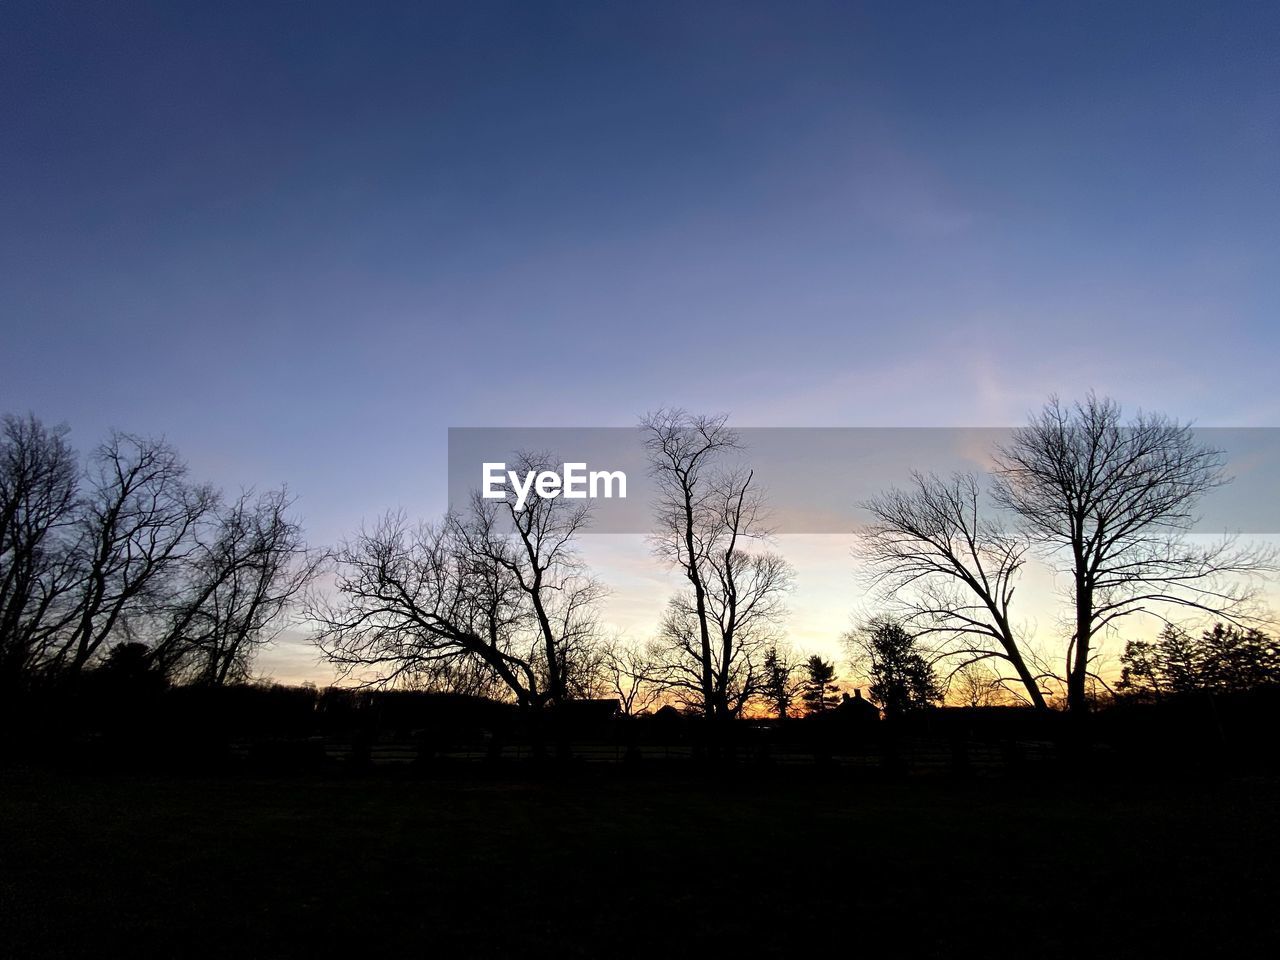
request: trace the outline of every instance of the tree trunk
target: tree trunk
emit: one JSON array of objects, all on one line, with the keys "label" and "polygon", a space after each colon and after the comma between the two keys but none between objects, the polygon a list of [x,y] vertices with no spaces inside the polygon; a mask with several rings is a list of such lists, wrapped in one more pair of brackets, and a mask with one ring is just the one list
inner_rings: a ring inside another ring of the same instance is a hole
[{"label": "tree trunk", "polygon": [[1087,680],[1092,624],[1092,589],[1089,584],[1078,582],[1076,592],[1076,640],[1073,662],[1070,666],[1068,680],[1068,709],[1071,714],[1079,716],[1087,714],[1089,707],[1087,696]]}]

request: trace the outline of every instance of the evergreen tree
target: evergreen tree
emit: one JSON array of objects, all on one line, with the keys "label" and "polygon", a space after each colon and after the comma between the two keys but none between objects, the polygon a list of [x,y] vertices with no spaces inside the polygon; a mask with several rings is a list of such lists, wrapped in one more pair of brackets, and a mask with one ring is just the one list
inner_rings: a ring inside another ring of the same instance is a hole
[{"label": "evergreen tree", "polygon": [[835,686],[835,665],[814,654],[805,663],[806,675],[803,684],[803,700],[809,713],[822,712],[838,703],[838,693]]},{"label": "evergreen tree", "polygon": [[1226,693],[1247,691],[1263,685],[1280,683],[1280,650],[1273,639],[1265,633],[1219,622],[1198,636],[1172,625],[1166,625],[1155,642],[1129,641],[1122,658],[1123,669],[1119,688],[1127,694],[1141,698],[1155,698],[1204,690]]},{"label": "evergreen tree", "polygon": [[780,650],[776,644],[767,650],[763,660],[764,679],[762,686],[762,695],[779,720],[786,719],[789,715],[797,692],[796,667],[785,650]]},{"label": "evergreen tree", "polygon": [[932,665],[920,649],[917,639],[899,621],[881,616],[871,621],[865,629],[848,634],[845,640],[853,649],[855,659],[865,664],[871,683],[869,692],[872,700],[881,706],[887,717],[893,717],[925,707],[942,699],[944,693]]}]

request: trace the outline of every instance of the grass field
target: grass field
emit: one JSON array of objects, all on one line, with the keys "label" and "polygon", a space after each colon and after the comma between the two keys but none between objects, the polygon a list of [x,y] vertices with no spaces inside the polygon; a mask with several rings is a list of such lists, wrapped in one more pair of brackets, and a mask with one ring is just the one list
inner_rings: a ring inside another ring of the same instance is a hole
[{"label": "grass field", "polygon": [[972,781],[830,782],[811,776],[761,783],[744,780],[628,780],[615,773],[535,780],[143,778],[12,772],[0,774],[0,949],[10,956],[453,956],[858,955],[944,956],[962,954],[1061,956],[1231,954],[1276,941],[1280,784],[1270,779],[1203,784]]}]

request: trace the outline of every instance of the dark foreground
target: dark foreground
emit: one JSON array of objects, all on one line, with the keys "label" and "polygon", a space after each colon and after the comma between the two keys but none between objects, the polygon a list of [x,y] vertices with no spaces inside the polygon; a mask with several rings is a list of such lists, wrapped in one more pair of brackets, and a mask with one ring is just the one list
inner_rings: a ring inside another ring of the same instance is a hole
[{"label": "dark foreground", "polygon": [[1266,947],[1280,932],[1277,915],[1280,783],[1271,779],[1200,782],[969,781],[835,782],[807,775],[771,781],[633,778],[586,773],[567,778],[484,779],[160,778],[0,772],[0,952],[14,956],[205,956],[390,955],[751,956],[785,954],[1123,956],[1226,954]]}]

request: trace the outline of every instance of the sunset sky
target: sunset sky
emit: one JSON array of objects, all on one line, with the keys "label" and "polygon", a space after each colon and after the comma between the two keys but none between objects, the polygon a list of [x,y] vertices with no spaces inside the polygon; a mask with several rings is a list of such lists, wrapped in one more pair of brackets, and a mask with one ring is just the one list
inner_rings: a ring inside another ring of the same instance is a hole
[{"label": "sunset sky", "polygon": [[[1217,426],[1280,426],[1274,367],[1280,332],[1280,4],[1165,2],[1157,14],[1113,3],[485,3],[425,4],[13,2],[0,15],[0,407],[72,424],[74,443],[86,450],[111,427],[168,436],[201,476],[229,489],[290,483],[313,542],[330,543],[389,506],[431,517],[445,508],[447,428],[465,426],[627,426],[660,405],[729,413],[737,426],[997,426],[1015,424],[1054,391],[1073,398],[1092,388],[1124,402]],[[859,601],[847,535],[783,538],[799,577],[792,631],[798,643],[830,653]],[[672,581],[649,557],[641,537],[594,537],[585,550],[613,592],[605,621],[637,638],[651,630]],[[329,678],[306,646],[288,642],[261,663],[279,679]]]}]

